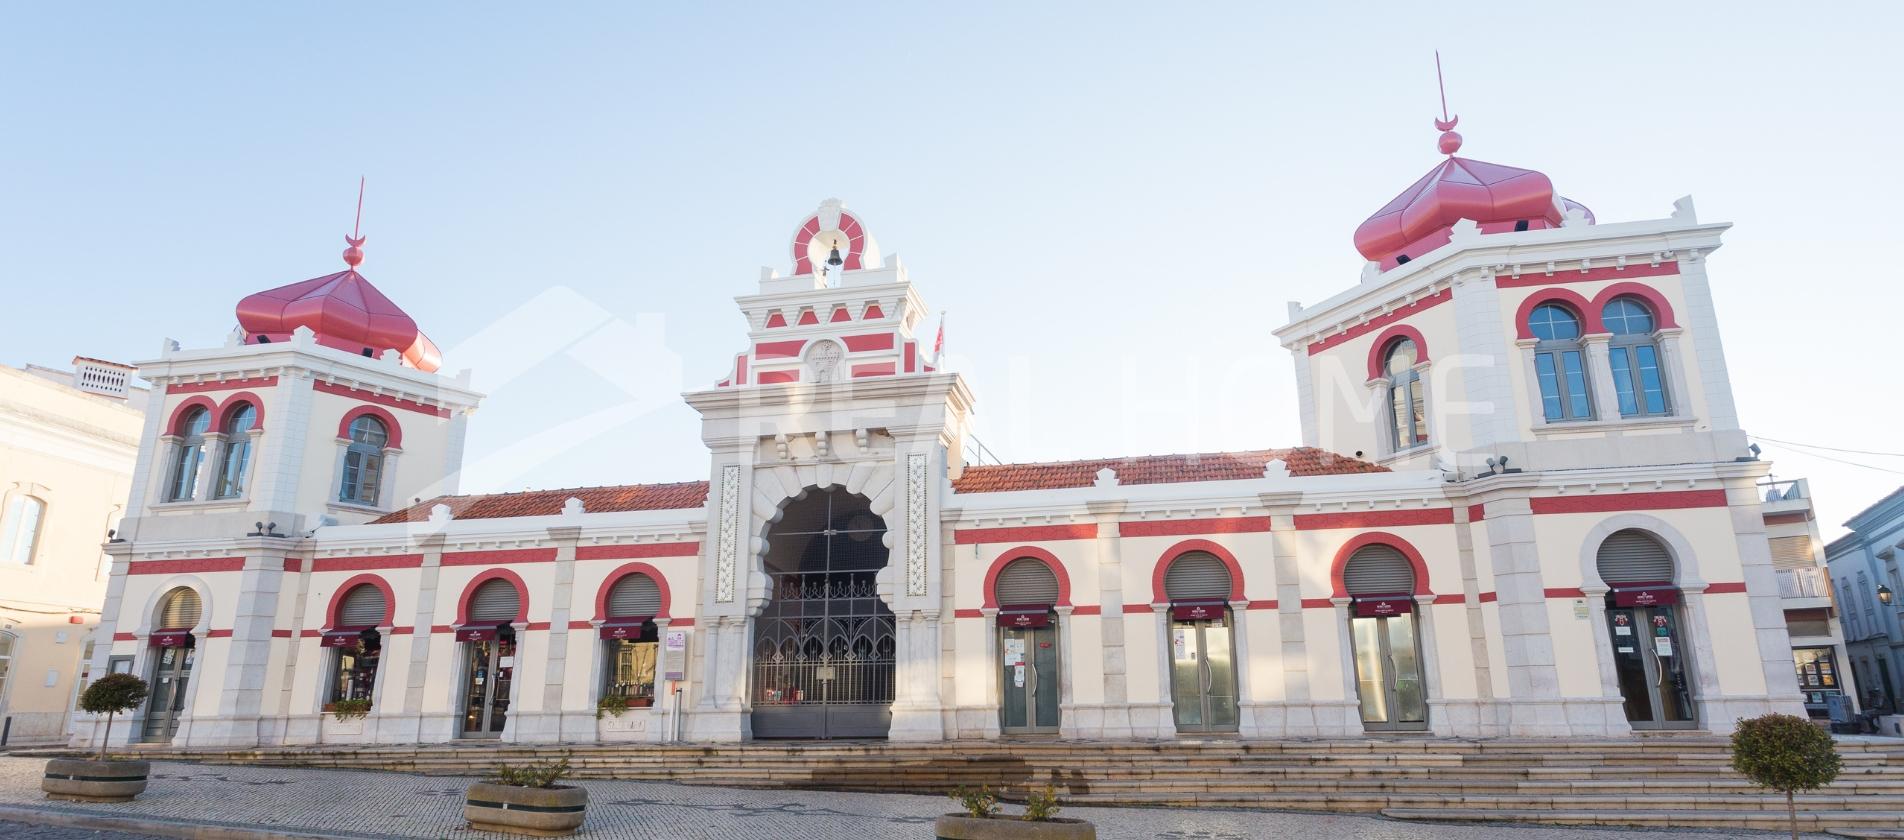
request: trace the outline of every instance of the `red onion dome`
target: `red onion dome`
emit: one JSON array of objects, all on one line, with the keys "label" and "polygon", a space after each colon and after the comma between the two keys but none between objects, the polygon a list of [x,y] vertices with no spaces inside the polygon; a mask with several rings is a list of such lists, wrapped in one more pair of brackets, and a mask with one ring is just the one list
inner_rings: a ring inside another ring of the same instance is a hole
[{"label": "red onion dome", "polygon": [[414,320],[354,269],[363,259],[362,238],[348,240],[345,258],[351,269],[252,294],[239,301],[237,315],[247,345],[288,341],[293,331],[300,326],[311,328],[321,345],[375,358],[390,350],[397,350],[404,365],[429,373],[441,368],[441,352],[420,330]]},{"label": "red onion dome", "polygon": [[1456,157],[1462,141],[1451,121],[1436,121],[1442,131],[1437,144],[1447,158],[1360,225],[1354,235],[1355,246],[1366,259],[1380,263],[1384,270],[1432,251],[1449,241],[1451,225],[1464,218],[1478,223],[1483,233],[1541,229],[1560,226],[1563,216],[1550,179],[1540,172]]}]

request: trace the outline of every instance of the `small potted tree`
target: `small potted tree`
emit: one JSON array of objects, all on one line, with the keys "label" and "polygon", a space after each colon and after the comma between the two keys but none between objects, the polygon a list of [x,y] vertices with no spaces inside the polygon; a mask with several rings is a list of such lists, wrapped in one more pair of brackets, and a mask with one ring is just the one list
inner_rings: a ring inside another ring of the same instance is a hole
[{"label": "small potted tree", "polygon": [[560,836],[574,833],[583,823],[588,799],[586,789],[557,783],[571,770],[567,753],[558,761],[531,762],[518,767],[499,765],[491,779],[471,784],[466,794],[465,817],[472,829],[535,836]]},{"label": "small potted tree", "polygon": [[1820,788],[1834,781],[1843,765],[1829,734],[1809,721],[1792,715],[1768,714],[1756,718],[1740,719],[1731,739],[1732,767],[1760,786],[1783,792],[1787,799],[1789,826],[1793,840],[1799,838],[1794,792]]},{"label": "small potted tree", "polygon": [[106,726],[94,759],[53,759],[46,764],[42,786],[47,798],[89,802],[118,802],[131,800],[147,788],[149,763],[143,760],[109,760],[107,750],[115,715],[137,709],[149,696],[146,682],[129,674],[111,674],[92,683],[80,697],[80,707],[86,712],[107,715]]},{"label": "small potted tree", "polygon": [[963,812],[943,815],[935,823],[936,836],[942,840],[1096,840],[1095,829],[1091,823],[1081,820],[1055,817],[1060,808],[1054,786],[1027,789],[1025,812],[1016,818],[1000,814],[997,797],[985,787],[974,790],[962,787],[952,792],[951,797],[960,802]]}]

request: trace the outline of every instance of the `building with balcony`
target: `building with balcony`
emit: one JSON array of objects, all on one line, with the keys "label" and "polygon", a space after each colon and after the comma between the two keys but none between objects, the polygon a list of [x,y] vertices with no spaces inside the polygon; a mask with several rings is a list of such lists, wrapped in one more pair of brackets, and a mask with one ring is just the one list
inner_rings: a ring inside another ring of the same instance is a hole
[{"label": "building with balcony", "polygon": [[1904,552],[1904,487],[1851,517],[1844,525],[1851,531],[1825,547],[1828,569],[1842,613],[1843,630],[1853,678],[1860,687],[1860,702],[1892,716],[1904,711],[1904,682],[1904,622],[1899,621],[1904,581],[1900,576],[1899,555]]},{"label": "building with balcony", "polygon": [[1777,481],[1768,479],[1760,484],[1768,542],[1793,650],[1795,671],[1807,710],[1815,719],[1827,717],[1833,695],[1847,697],[1854,711],[1860,708],[1856,680],[1844,665],[1849,661],[1839,610],[1833,591],[1807,479]]}]

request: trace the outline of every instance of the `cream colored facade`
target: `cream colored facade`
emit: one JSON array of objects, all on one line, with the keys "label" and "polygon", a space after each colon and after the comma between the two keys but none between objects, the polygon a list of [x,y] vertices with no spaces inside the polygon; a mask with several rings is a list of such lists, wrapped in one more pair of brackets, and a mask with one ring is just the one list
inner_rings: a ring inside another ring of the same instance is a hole
[{"label": "cream colored facade", "polygon": [[93,642],[110,570],[100,547],[123,514],[143,417],[126,403],[126,388],[115,394],[82,391],[58,372],[0,368],[0,532],[7,538],[0,545],[0,651],[4,682],[0,687],[0,721],[6,721],[9,745],[63,742],[88,661],[84,654]]}]

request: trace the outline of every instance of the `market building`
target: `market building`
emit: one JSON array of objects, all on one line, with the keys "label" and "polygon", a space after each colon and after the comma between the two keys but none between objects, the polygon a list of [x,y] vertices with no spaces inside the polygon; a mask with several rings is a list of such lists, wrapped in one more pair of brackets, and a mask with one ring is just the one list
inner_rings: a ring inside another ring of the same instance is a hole
[{"label": "market building", "polygon": [[[1707,267],[1729,225],[1699,221],[1688,197],[1665,218],[1603,222],[1537,172],[1462,158],[1452,122],[1440,124],[1442,161],[1354,231],[1366,269],[1330,299],[1292,307],[1277,337],[1295,360],[1303,439],[1296,445],[1239,452],[997,465],[971,459],[972,382],[935,364],[923,285],[879,249],[866,218],[831,200],[793,226],[789,274],[771,271],[736,301],[747,325],[743,346],[712,384],[683,396],[703,417],[705,481],[458,496],[464,431],[482,397],[451,375],[415,321],[359,274],[362,240],[352,240],[345,271],[259,293],[238,303],[240,330],[226,347],[165,350],[138,370],[154,387],[126,518],[117,537],[97,669],[119,661],[157,681],[151,706],[113,737],[204,747],[326,743],[689,741],[867,737],[922,741],[1001,738],[1346,737],[1407,731],[1448,737],[1615,736],[1654,730],[1727,731],[1737,717],[1803,709],[1759,485],[1769,467],[1749,449],[1732,397]],[[99,732],[80,720],[75,745]]]}]

